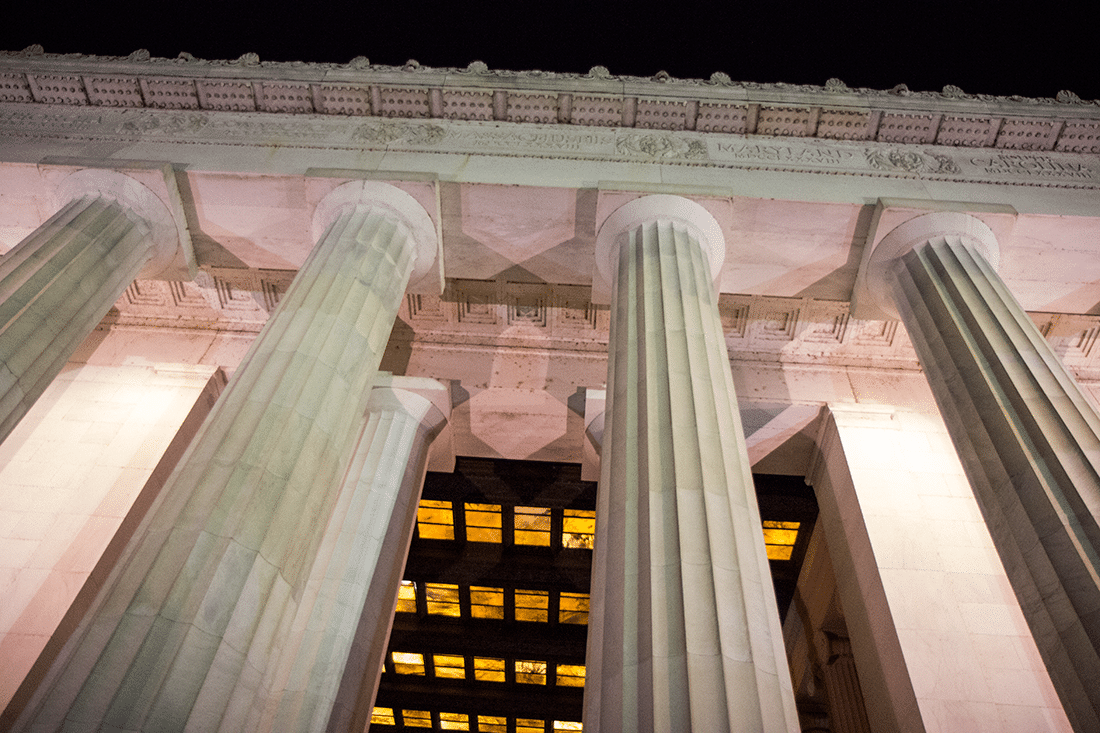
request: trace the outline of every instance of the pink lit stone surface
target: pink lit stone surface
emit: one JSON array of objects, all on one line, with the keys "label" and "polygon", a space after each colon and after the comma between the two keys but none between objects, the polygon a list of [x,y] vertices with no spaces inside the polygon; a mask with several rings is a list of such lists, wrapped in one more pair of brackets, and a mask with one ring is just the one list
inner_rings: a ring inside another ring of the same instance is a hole
[{"label": "pink lit stone surface", "polygon": [[810,476],[821,502],[821,519],[837,572],[839,588],[873,730],[948,733],[960,730],[1071,731],[1033,641],[942,421],[932,414],[853,404],[832,406],[823,431],[822,455]]},{"label": "pink lit stone surface", "polygon": [[[596,395],[607,384],[610,285],[601,294],[595,261],[597,230],[621,204],[655,192],[688,198],[705,208],[720,226],[724,262],[713,274],[721,333],[712,352],[726,357],[744,422],[746,461],[756,471],[803,476],[823,450],[834,468],[847,461],[820,434],[823,404],[874,412],[935,414],[931,392],[904,327],[860,312],[859,267],[891,220],[878,221],[879,201],[894,201],[892,214],[934,209],[964,211],[994,226],[1001,250],[1001,278],[1093,401],[1100,392],[1100,106],[1060,92],[1056,99],[981,98],[948,89],[943,93],[469,70],[129,58],[103,59],[31,51],[0,54],[0,252],[7,251],[56,213],[58,181],[85,164],[137,176],[161,195],[191,237],[199,272],[162,281],[138,280],[115,303],[73,360],[102,369],[148,369],[165,361],[235,371],[321,235],[314,230],[317,205],[347,182],[388,182],[413,197],[439,234],[445,289],[401,295],[381,369],[440,381],[451,395],[453,417],[433,446],[433,466],[449,471],[454,452],[434,451],[441,440],[462,455],[576,462],[598,472]],[[860,674],[880,674],[876,715],[892,704],[896,730],[1064,730],[1032,649],[955,474],[943,469],[940,444],[912,436],[931,432],[908,423],[895,441],[849,426],[853,462],[818,499],[863,526],[829,534],[834,564],[846,574],[848,609],[866,604],[895,613],[871,617],[853,637]],[[0,582],[38,589],[60,608],[71,591],[70,567],[88,568],[85,552],[54,549],[50,562],[33,568],[34,538],[64,530],[105,540],[93,498],[67,494],[63,503],[94,518],[64,529],[48,511],[0,514],[7,570]],[[30,468],[13,458],[5,470],[22,480],[114,485],[116,471],[138,483],[147,462],[74,471],[40,445]],[[244,91],[244,110],[221,108],[208,83],[226,81]],[[413,87],[413,112],[375,103],[388,89]],[[32,658],[34,637],[8,635],[4,658]],[[41,78],[80,80],[67,97],[43,94]],[[285,84],[303,94],[290,108],[274,107],[271,90]],[[475,113],[451,103],[469,93],[493,101]],[[354,109],[343,108],[331,90],[355,89]],[[108,75],[130,92],[96,92]],[[92,440],[115,440],[108,428],[81,432]]]},{"label": "pink lit stone surface", "polygon": [[193,409],[204,415],[210,405],[200,401],[216,368],[189,365],[101,366],[72,364],[59,376],[12,435],[0,447],[0,592],[5,600],[0,606],[0,655],[5,661],[0,680],[0,698],[5,706],[64,617],[159,463],[166,459],[170,468],[182,448],[166,458],[165,452]]}]

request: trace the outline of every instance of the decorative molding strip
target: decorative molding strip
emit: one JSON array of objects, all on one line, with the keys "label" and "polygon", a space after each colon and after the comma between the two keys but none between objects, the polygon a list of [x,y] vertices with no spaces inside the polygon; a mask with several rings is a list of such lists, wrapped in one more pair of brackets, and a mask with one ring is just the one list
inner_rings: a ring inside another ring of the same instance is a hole
[{"label": "decorative molding strip", "polygon": [[269,114],[321,114],[352,117],[421,118],[549,123],[583,127],[629,127],[912,144],[935,144],[958,147],[1100,153],[1100,100],[1087,102],[1067,90],[1045,99],[967,94],[950,84],[941,92],[912,92],[902,84],[889,91],[853,89],[833,78],[823,86],[735,82],[720,72],[707,80],[679,80],[661,72],[651,78],[611,75],[604,67],[595,67],[587,74],[493,71],[476,61],[464,69],[432,69],[411,61],[401,67],[373,65],[361,57],[343,65],[263,62],[253,53],[232,61],[206,61],[182,53],[178,59],[157,59],[140,50],[124,58],[45,53],[37,46],[17,52],[0,52],[0,102],[30,102],[49,105],[251,111]]},{"label": "decorative molding strip", "polygon": [[[591,289],[584,286],[473,280],[449,280],[443,296],[407,295],[397,317],[411,329],[410,341],[436,344],[504,346],[531,348],[562,348],[585,352],[605,352],[608,342],[610,321],[608,307],[591,303]],[[850,318],[848,302],[807,298],[721,294],[719,309],[731,359],[898,369],[920,369],[912,345],[897,321],[866,321]],[[292,271],[206,268],[193,283],[138,281],[132,284],[116,304],[106,322],[113,325],[162,327],[258,333],[296,273]],[[1038,313],[1029,314],[1070,370],[1083,379],[1100,379],[1100,316]]]},{"label": "decorative molding strip", "polygon": [[[967,149],[919,144],[889,144],[803,137],[767,138],[720,133],[566,126],[482,121],[355,118],[336,115],[282,115],[253,112],[177,111],[11,103],[0,105],[0,136],[40,139],[115,141],[159,140],[210,145],[256,145],[361,151],[367,149],[508,157],[656,163],[754,170],[764,170],[1087,189],[1100,188],[1100,156],[1054,151]],[[1078,130],[1077,148],[1100,144],[1100,135],[1086,135]]]}]

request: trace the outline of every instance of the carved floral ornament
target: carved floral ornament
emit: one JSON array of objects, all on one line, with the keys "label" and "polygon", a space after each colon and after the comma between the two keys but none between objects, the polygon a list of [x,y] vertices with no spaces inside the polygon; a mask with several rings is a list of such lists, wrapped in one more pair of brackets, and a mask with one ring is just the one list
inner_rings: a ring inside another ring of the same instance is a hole
[{"label": "carved floral ornament", "polygon": [[213,112],[18,105],[0,109],[0,135],[111,140],[170,139],[199,142],[264,141],[261,145],[356,150],[367,148],[438,151],[475,155],[609,161],[641,161],[664,165],[683,165],[828,174],[921,177],[941,180],[1010,183],[1032,186],[1085,189],[1100,189],[1100,159],[1042,151],[950,148],[905,144],[883,144],[668,131],[623,130],[556,125],[504,125],[497,123],[387,119],[363,121],[336,116],[283,116]]},{"label": "carved floral ornament", "polygon": [[914,173],[949,174],[960,174],[960,168],[951,158],[945,155],[929,152],[919,152],[911,150],[870,148],[864,151],[868,163],[877,170]]},{"label": "carved floral ornament", "polygon": [[387,145],[396,142],[402,142],[416,146],[427,146],[436,144],[442,141],[446,134],[444,128],[439,125],[393,121],[364,123],[356,127],[352,135],[353,140],[366,144]]},{"label": "carved floral ornament", "polygon": [[681,137],[668,134],[635,134],[622,134],[616,138],[616,151],[623,155],[633,155],[656,159],[680,158],[691,159],[704,159],[708,157],[706,147],[702,140]]}]

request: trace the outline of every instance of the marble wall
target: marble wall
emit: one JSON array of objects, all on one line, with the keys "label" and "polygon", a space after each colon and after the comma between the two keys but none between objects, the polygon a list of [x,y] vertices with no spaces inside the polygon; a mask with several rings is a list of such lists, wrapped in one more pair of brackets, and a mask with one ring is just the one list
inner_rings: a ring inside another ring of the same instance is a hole
[{"label": "marble wall", "polygon": [[58,646],[112,566],[113,555],[152,500],[225,384],[224,374],[211,366],[129,360],[133,363],[113,365],[70,363],[0,448],[0,593],[5,600],[0,605],[0,707],[7,704],[51,638]]},{"label": "marble wall", "polygon": [[935,414],[890,407],[849,404],[832,406],[819,438],[820,454],[809,475],[820,504],[822,524],[836,572],[839,591],[872,730],[938,733],[962,731],[1070,731],[1070,727],[1023,617],[942,420]]}]

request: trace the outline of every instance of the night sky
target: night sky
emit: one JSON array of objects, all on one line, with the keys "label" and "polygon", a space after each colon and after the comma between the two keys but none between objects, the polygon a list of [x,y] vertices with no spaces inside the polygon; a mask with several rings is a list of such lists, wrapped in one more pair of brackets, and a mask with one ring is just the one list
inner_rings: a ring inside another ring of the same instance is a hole
[{"label": "night sky", "polygon": [[1100,99],[1100,35],[1084,13],[1075,14],[1073,2],[1032,3],[1024,9],[987,0],[880,2],[729,1],[667,0],[662,6],[603,0],[558,2],[474,0],[459,3],[422,0],[291,2],[286,0],[235,2],[136,0],[55,4],[8,0],[0,26],[0,49],[17,50],[36,42],[48,51],[125,55],[140,47],[170,59],[183,50],[202,58],[232,59],[253,51],[263,60],[345,62],[360,54],[379,64],[401,64],[412,58],[425,65],[463,67],[477,59],[496,69],[584,72],[599,63],[615,74],[650,76],[661,70],[680,78],[705,78],[721,70],[737,81],[821,84],[835,76],[853,87],[888,89],[902,82],[915,91],[937,91],[951,83],[970,93],[1051,97],[1064,88],[1086,99]]}]

